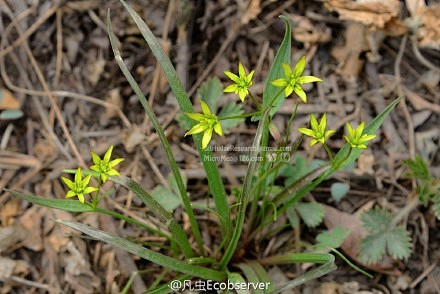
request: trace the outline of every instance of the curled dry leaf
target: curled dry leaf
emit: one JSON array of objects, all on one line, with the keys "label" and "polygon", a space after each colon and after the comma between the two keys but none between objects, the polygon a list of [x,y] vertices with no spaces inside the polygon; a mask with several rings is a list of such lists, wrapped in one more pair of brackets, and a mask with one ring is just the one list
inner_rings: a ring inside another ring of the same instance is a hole
[{"label": "curled dry leaf", "polygon": [[408,20],[408,24],[415,30],[416,38],[418,42],[421,47],[430,47],[436,49],[440,49],[440,4],[430,5],[432,6],[427,6],[424,0],[405,0],[406,6],[411,15],[411,19]]},{"label": "curled dry leaf", "polygon": [[294,25],[292,31],[294,39],[305,44],[306,47],[309,47],[315,44],[320,43],[328,43],[331,39],[331,32],[330,28],[325,26],[319,25],[315,25],[311,22],[309,18],[298,15],[291,16],[292,21],[293,19]]},{"label": "curled dry leaf", "polygon": [[399,35],[405,33],[407,30],[405,26],[398,20],[400,5],[399,0],[366,0],[362,1],[340,0],[328,0],[325,4],[329,10],[338,12],[341,19],[359,22],[374,30],[380,29],[386,31],[387,34],[394,35]]}]

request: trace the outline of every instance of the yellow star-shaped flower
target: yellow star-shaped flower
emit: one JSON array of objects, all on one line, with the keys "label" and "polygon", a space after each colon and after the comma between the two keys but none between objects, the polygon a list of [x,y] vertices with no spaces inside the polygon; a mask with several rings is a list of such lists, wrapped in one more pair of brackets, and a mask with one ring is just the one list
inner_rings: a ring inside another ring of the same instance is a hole
[{"label": "yellow star-shaped flower", "polygon": [[307,102],[307,98],[306,94],[300,85],[315,82],[321,82],[321,79],[313,76],[301,76],[305,68],[306,64],[306,60],[304,55],[298,62],[295,66],[293,72],[289,65],[283,63],[282,66],[286,77],[272,81],[272,84],[278,87],[285,88],[285,96],[288,97],[293,91],[305,102]]},{"label": "yellow star-shaped flower", "polygon": [[84,204],[84,194],[88,194],[94,191],[99,190],[97,188],[88,186],[91,178],[91,175],[86,176],[86,178],[82,179],[81,169],[79,168],[78,168],[73,182],[65,177],[60,177],[63,181],[68,187],[70,189],[67,193],[65,197],[68,198],[72,197],[77,196],[80,202]]},{"label": "yellow star-shaped flower", "polygon": [[106,182],[107,178],[107,176],[116,176],[120,173],[113,168],[124,160],[123,158],[118,158],[111,161],[110,160],[113,149],[113,145],[111,145],[106,152],[103,159],[100,158],[97,154],[92,151],[91,152],[92,158],[94,165],[90,167],[90,169],[99,173],[101,178],[102,182]]},{"label": "yellow star-shaped flower", "polygon": [[239,95],[240,98],[242,102],[244,102],[246,95],[250,93],[249,92],[248,88],[252,85],[252,79],[254,72],[255,71],[251,71],[247,76],[243,65],[239,62],[238,69],[239,76],[236,75],[229,71],[224,71],[224,72],[231,80],[235,82],[235,84],[230,85],[225,88],[224,91],[228,93],[232,92]]},{"label": "yellow star-shaped flower", "polygon": [[222,136],[222,128],[217,116],[212,114],[207,104],[203,101],[201,101],[201,107],[204,114],[198,113],[185,113],[190,119],[200,122],[192,127],[185,135],[185,136],[199,133],[204,132],[202,140],[202,148],[205,149],[211,140],[213,132],[214,130],[218,135]]}]

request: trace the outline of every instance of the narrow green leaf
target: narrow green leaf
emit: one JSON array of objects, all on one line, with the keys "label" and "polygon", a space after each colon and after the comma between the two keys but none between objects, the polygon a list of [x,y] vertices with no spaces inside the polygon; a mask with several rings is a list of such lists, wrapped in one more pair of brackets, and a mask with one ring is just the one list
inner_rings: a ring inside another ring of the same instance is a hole
[{"label": "narrow green leaf", "polygon": [[[220,268],[226,268],[235,251],[243,229],[244,221],[246,213],[246,209],[251,196],[253,177],[258,165],[259,161],[255,160],[251,160],[248,165],[247,172],[243,184],[242,193],[239,199],[239,209],[237,218],[231,241],[228,246],[220,262]],[[264,130],[264,126],[268,117],[269,109],[266,109],[263,114],[262,118],[259,123],[252,147],[252,150],[250,154],[250,158],[257,158],[259,153],[262,136]]]},{"label": "narrow green leaf", "polygon": [[[240,273],[232,272],[228,272],[228,280],[232,283],[238,285],[244,283],[246,283],[245,279],[242,277]],[[239,289],[235,289],[236,293],[239,294],[251,294],[250,290],[248,289],[243,289],[240,287],[237,288]]]},{"label": "narrow green leaf", "polygon": [[273,286],[268,273],[260,263],[256,261],[247,261],[247,262],[251,268],[252,267],[254,271],[257,275],[259,279],[260,283],[264,283],[264,293],[269,292],[273,290]]},{"label": "narrow green leaf", "polygon": [[[255,271],[249,264],[245,263],[240,263],[236,265],[243,273],[247,279],[248,283],[253,283],[253,285],[257,285],[261,282],[256,272]],[[249,289],[254,293],[259,293],[264,294],[265,292],[261,289]]]},{"label": "narrow green leaf", "polygon": [[[178,76],[170,60],[151,31],[146,24],[141,18],[125,1],[121,0],[121,2],[127,10],[135,22],[144,38],[158,62],[161,66],[171,88],[173,93],[177,100],[182,112],[190,113],[194,112],[192,105],[186,92],[182,85]],[[229,207],[226,194],[220,173],[216,164],[214,161],[209,160],[212,156],[212,152],[208,150],[202,149],[202,134],[195,134],[193,137],[205,170],[209,185],[212,193],[217,210],[221,217],[222,230],[224,235],[228,235],[231,225]],[[186,117],[184,118],[193,126],[195,122]]]},{"label": "narrow green leaf", "polygon": [[137,244],[124,239],[120,237],[111,235],[101,230],[96,229],[80,223],[61,220],[56,220],[56,222],[78,230],[97,239],[136,255],[171,270],[177,271],[192,276],[204,279],[218,281],[223,281],[226,277],[226,273],[203,267],[189,264],[154,251],[143,247]]},{"label": "narrow green leaf", "polygon": [[[265,86],[263,93],[263,108],[267,107],[274,97],[278,94],[281,88],[274,86],[271,82],[277,79],[284,77],[284,72],[281,64],[284,63],[290,65],[291,61],[291,27],[290,22],[286,16],[280,16],[285,23],[285,32],[283,40],[277,52],[268,74]],[[279,109],[285,98],[284,93],[281,93],[275,101],[273,105],[274,106],[270,112],[270,117]]]},{"label": "narrow green leaf", "polygon": [[39,197],[28,195],[18,192],[7,189],[3,189],[3,190],[12,194],[13,195],[32,203],[35,204],[56,209],[72,212],[91,212],[95,210],[89,205],[76,200],[54,199],[50,199]]},{"label": "narrow green leaf", "polygon": [[107,178],[113,182],[121,185],[135,193],[144,203],[159,219],[163,223],[169,228],[173,236],[178,242],[178,244],[181,248],[186,258],[193,257],[194,254],[188,239],[183,229],[174,218],[169,211],[168,211],[161,205],[148,193],[136,182],[130,178],[122,175],[118,176],[111,176]]},{"label": "narrow green leaf", "polygon": [[[107,13],[107,25],[111,48],[112,48],[115,58],[120,68],[145,110],[149,117],[158,135],[170,165],[173,174],[174,174],[179,190],[180,195],[190,222],[192,231],[200,252],[203,256],[204,250],[199,228],[195,218],[194,211],[192,210],[191,203],[187,194],[185,186],[168,140],[152,108],[146,99],[142,91],[125,64],[117,47],[114,33],[113,33],[111,25],[110,12]],[[188,246],[184,252],[186,257],[191,257],[192,254],[188,255],[192,249]],[[187,239],[186,234],[184,239]]]},{"label": "narrow green leaf", "polygon": [[311,280],[316,279],[336,269],[335,261],[335,257],[331,254],[325,253],[288,253],[286,254],[278,255],[265,258],[259,260],[260,263],[264,265],[286,264],[299,263],[310,263],[322,264],[317,268],[309,271],[301,275],[293,280],[288,282],[284,285],[277,288],[269,293],[282,293],[289,289],[294,288]]}]

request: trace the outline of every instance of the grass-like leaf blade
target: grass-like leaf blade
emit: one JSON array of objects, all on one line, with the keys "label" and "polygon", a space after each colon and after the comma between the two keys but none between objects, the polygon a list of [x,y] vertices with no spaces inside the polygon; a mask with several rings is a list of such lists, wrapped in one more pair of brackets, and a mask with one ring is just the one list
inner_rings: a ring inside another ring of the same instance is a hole
[{"label": "grass-like leaf blade", "polygon": [[131,253],[171,270],[177,271],[195,277],[208,280],[223,281],[226,277],[226,273],[208,268],[189,264],[154,251],[143,247],[120,237],[111,235],[104,231],[96,229],[80,223],[61,220],[55,220],[56,222],[78,230],[90,236]]},{"label": "grass-like leaf blade", "polygon": [[[137,13],[124,1],[120,0],[135,22],[144,38],[161,67],[182,111],[188,113],[194,112],[191,102],[170,60],[149,28]],[[215,162],[208,159],[212,158],[212,152],[202,148],[202,134],[193,134],[193,138],[201,158],[207,177],[209,186],[213,195],[215,205],[220,216],[220,220],[222,227],[223,234],[228,236],[232,227],[231,225],[229,207],[225,190],[218,168]],[[184,120],[191,126],[196,123],[185,116]]]},{"label": "grass-like leaf blade", "polygon": [[3,190],[10,193],[13,195],[32,203],[46,207],[67,211],[72,212],[91,212],[95,210],[89,205],[81,202],[77,200],[55,199],[50,199],[28,195],[15,191],[7,189]]}]

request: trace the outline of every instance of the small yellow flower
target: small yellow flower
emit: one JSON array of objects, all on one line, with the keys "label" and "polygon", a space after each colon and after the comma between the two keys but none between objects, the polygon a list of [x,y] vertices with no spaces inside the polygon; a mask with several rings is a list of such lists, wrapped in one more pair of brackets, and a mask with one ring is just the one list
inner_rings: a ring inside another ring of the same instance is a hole
[{"label": "small yellow flower", "polygon": [[206,148],[212,138],[213,130],[219,135],[222,136],[222,130],[221,125],[216,115],[212,114],[207,104],[203,101],[201,101],[201,107],[204,114],[198,113],[185,113],[190,119],[200,122],[191,128],[185,135],[185,136],[199,133],[204,132],[202,140],[202,149]]},{"label": "small yellow flower", "polygon": [[235,82],[235,84],[230,85],[225,88],[224,91],[228,93],[232,92],[239,95],[240,98],[242,102],[244,102],[246,95],[250,93],[249,92],[248,88],[252,85],[252,79],[254,72],[255,71],[251,71],[247,76],[243,65],[239,62],[238,68],[239,76],[236,75],[229,71],[224,71],[224,72],[231,80]]},{"label": "small yellow flower", "polygon": [[363,134],[365,124],[363,121],[354,131],[353,129],[349,123],[347,122],[346,124],[349,137],[344,135],[345,140],[350,144],[352,148],[356,148],[365,149],[368,147],[363,143],[371,140],[377,136],[375,135]]},{"label": "small yellow flower", "polygon": [[113,145],[111,145],[106,152],[103,159],[101,161],[101,159],[97,154],[92,151],[91,152],[92,158],[94,165],[90,167],[90,169],[99,173],[101,178],[102,182],[106,182],[107,178],[107,176],[118,176],[119,174],[120,173],[113,168],[124,160],[123,158],[118,158],[111,161],[110,160],[113,148]]},{"label": "small yellow flower", "polygon": [[68,187],[70,189],[67,193],[65,197],[68,198],[72,197],[77,196],[80,202],[84,204],[84,194],[89,194],[94,191],[98,190],[97,188],[93,187],[89,187],[88,185],[91,178],[91,175],[86,176],[86,177],[83,181],[82,177],[81,170],[82,169],[78,168],[73,182],[65,177],[60,177],[63,181]]},{"label": "small yellow flower", "polygon": [[326,139],[332,134],[336,131],[334,130],[326,130],[326,114],[323,115],[319,123],[319,125],[316,118],[312,113],[310,120],[311,128],[312,129],[303,128],[299,128],[298,131],[308,136],[313,138],[311,142],[310,141],[310,146],[312,146],[319,142],[323,144],[324,144]]},{"label": "small yellow flower", "polygon": [[300,85],[315,82],[321,82],[321,79],[313,76],[301,76],[304,70],[306,65],[306,60],[304,55],[298,62],[295,66],[293,72],[289,65],[283,63],[282,65],[286,78],[283,78],[272,81],[272,84],[278,87],[285,88],[285,96],[288,97],[293,91],[305,102],[307,102],[307,98],[306,94]]}]

